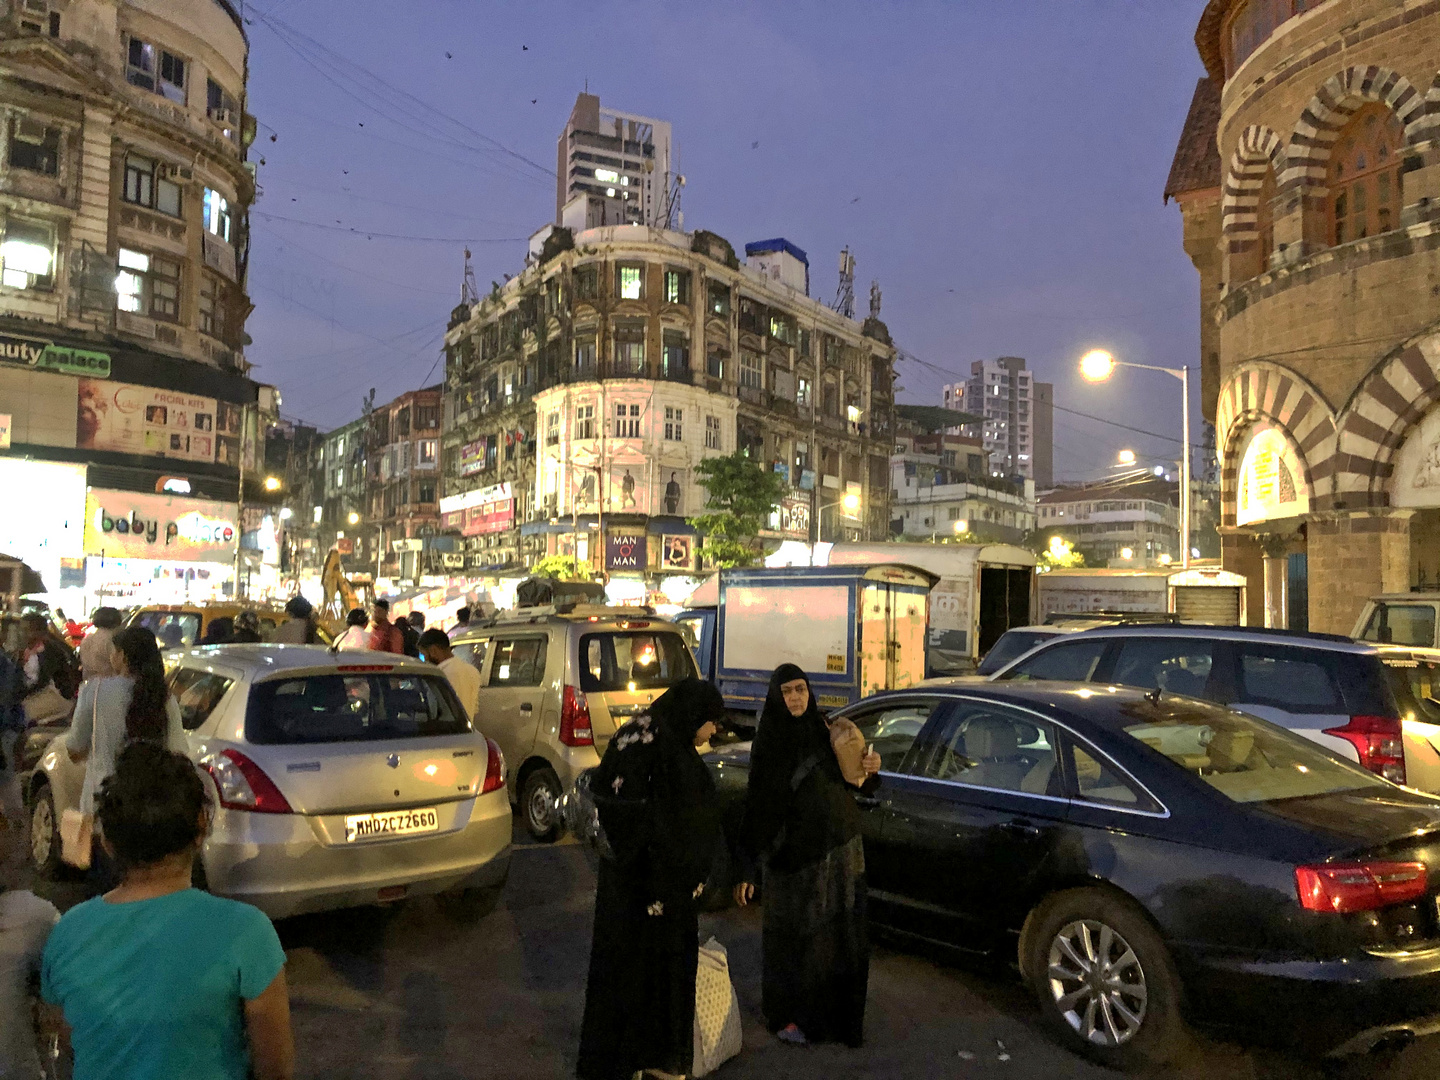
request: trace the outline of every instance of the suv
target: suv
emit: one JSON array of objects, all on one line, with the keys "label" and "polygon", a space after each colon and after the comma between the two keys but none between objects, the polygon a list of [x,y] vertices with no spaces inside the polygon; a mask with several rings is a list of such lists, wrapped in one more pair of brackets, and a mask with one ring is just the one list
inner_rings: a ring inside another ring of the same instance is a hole
[{"label": "suv", "polygon": [[672,684],[697,674],[697,666],[680,628],[644,608],[621,608],[587,604],[518,609],[466,629],[451,640],[455,655],[473,664],[481,674],[478,719],[486,734],[496,740],[504,754],[511,797],[521,808],[527,830],[536,839],[547,843],[560,835],[559,799],[583,770],[595,766],[616,729],[641,713]]},{"label": "suv", "polygon": [[1039,645],[1056,637],[1098,627],[1133,624],[1178,623],[1178,617],[1169,613],[1138,613],[1100,610],[1095,612],[1051,614],[1045,624],[1017,627],[1006,631],[983,657],[975,671],[975,676],[990,676],[1007,666],[1013,661]]},{"label": "suv", "polygon": [[1392,781],[1429,791],[1440,791],[1440,754],[1429,738],[1440,718],[1440,676],[1440,651],[1360,643],[1340,636],[1268,630],[1175,625],[1114,627],[1086,630],[1040,646],[995,674],[994,681],[1054,680],[1116,684],[1170,692],[1227,705],[1298,733]]}]

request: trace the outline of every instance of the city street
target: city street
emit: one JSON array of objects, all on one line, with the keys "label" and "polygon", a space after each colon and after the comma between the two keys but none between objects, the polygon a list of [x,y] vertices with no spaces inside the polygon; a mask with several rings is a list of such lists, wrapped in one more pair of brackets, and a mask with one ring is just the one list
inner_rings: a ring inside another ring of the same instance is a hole
[{"label": "city street", "polygon": [[[548,847],[527,843],[517,828],[517,848],[506,897],[497,911],[471,927],[450,921],[429,901],[292,919],[277,926],[286,947],[299,1076],[335,1080],[553,1078],[573,1075],[584,997],[594,880],[580,849],[571,842]],[[759,1012],[759,909],[706,916],[701,927],[727,945],[744,1018],[745,1050],[717,1074],[729,1080],[794,1077],[915,1077],[940,1078],[1045,1077],[1049,1080],[1096,1080],[1117,1075],[1088,1064],[1060,1048],[1040,1029],[1036,1009],[1012,972],[888,940],[877,945],[872,963],[865,1049],[791,1048],[766,1033]],[[1186,1059],[1162,1075],[1180,1080],[1370,1080],[1434,1078],[1440,1063],[1440,1039],[1418,1043],[1400,1054],[1326,1065],[1200,1038]],[[39,889],[63,906],[78,899],[74,885],[42,883]]]}]

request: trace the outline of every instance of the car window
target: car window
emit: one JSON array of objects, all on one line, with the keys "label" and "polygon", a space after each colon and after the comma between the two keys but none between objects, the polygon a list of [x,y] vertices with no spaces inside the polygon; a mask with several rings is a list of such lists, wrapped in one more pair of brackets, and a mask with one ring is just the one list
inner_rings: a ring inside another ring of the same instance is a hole
[{"label": "car window", "polygon": [[1358,640],[1427,647],[1435,646],[1436,616],[1434,606],[1426,604],[1409,604],[1377,603]]},{"label": "car window", "polygon": [[1322,651],[1256,644],[1244,644],[1239,647],[1239,703],[1268,705],[1295,713],[1342,713],[1346,711],[1342,693],[1330,669],[1330,655]]},{"label": "car window", "polygon": [[1068,642],[1052,645],[1016,664],[997,677],[1002,680],[1043,680],[1090,681],[1109,641],[1099,640]]},{"label": "car window", "polygon": [[1137,636],[1123,640],[1110,681],[1122,685],[1148,689],[1158,688],[1172,693],[1204,698],[1211,672],[1214,646],[1211,641],[1197,638],[1161,638]]},{"label": "car window", "polygon": [[453,735],[471,730],[470,723],[442,674],[431,675],[331,674],[267,680],[254,686],[246,709],[245,732],[247,740],[259,744],[286,744],[351,742]]},{"label": "car window", "polygon": [[1416,719],[1432,724],[1440,725],[1440,664],[1426,659],[1385,658],[1383,664],[1387,679],[1402,713],[1413,711]]},{"label": "car window", "polygon": [[891,772],[899,772],[917,738],[938,705],[934,700],[908,702],[850,717],[862,734],[867,744],[872,746],[881,759],[881,769]]},{"label": "car window", "polygon": [[609,692],[664,688],[696,674],[682,636],[668,629],[664,632],[599,632],[582,635],[579,644],[581,689],[586,692]]},{"label": "car window", "polygon": [[146,611],[139,614],[134,624],[148,628],[155,636],[160,648],[165,649],[193,645],[199,636],[201,617],[198,613]]},{"label": "car window", "polygon": [[1152,804],[1123,775],[1110,764],[1081,747],[1072,745],[1070,750],[1078,797],[1085,801],[1134,807]]},{"label": "car window", "polygon": [[516,638],[494,638],[495,653],[488,685],[530,687],[542,685],[545,672],[545,657],[549,640],[545,636]]},{"label": "car window", "polygon": [[918,750],[909,771],[927,778],[1024,794],[1059,795],[1064,791],[1058,772],[1054,729],[1045,721],[1020,712],[989,704],[958,705],[927,745]]},{"label": "car window", "polygon": [[483,667],[489,644],[489,639],[479,639],[474,641],[452,644],[452,650],[455,656],[469,663],[478,671],[483,672]]},{"label": "car window", "polygon": [[1012,661],[1042,642],[1058,635],[1053,631],[1011,630],[1003,633],[975,670],[977,675],[989,675],[998,671]]},{"label": "car window", "polygon": [[1334,757],[1306,738],[1246,714],[1201,707],[1175,699],[1162,699],[1156,719],[1123,727],[1123,732],[1168,758],[1177,767],[1197,777],[1233,801],[1240,803],[1270,801],[1386,786],[1385,781],[1357,765]]},{"label": "car window", "polygon": [[232,679],[216,673],[193,669],[182,668],[175,672],[170,685],[170,691],[178,704],[185,730],[195,730],[205,722],[233,683]]}]

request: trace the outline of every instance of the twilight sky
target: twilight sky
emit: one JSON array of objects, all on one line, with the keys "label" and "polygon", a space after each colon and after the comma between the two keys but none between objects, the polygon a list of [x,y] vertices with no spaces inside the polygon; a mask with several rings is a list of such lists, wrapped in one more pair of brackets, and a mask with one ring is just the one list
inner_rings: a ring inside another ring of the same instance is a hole
[{"label": "twilight sky", "polygon": [[[440,336],[458,296],[467,242],[481,287],[523,267],[524,238],[554,216],[553,170],[556,139],[585,80],[606,106],[671,120],[683,174],[685,227],[713,229],[735,244],[783,235],[810,254],[812,296],[834,299],[838,253],[847,243],[857,258],[857,306],[863,313],[871,279],[881,282],[884,318],[901,349],[932,366],[964,373],[972,360],[1017,354],[1056,386],[1056,404],[1158,433],[1179,433],[1178,383],[1162,374],[1121,370],[1108,386],[1088,386],[1075,374],[1078,355],[1099,344],[1124,359],[1175,367],[1198,363],[1197,277],[1181,248],[1179,211],[1160,196],[1200,65],[1191,39],[1203,0],[962,0],[904,3],[792,0],[782,3],[502,3],[473,0],[262,0],[245,6],[251,43],[250,106],[262,125],[250,156],[261,163],[250,267],[254,377],[282,388],[285,415],[330,428],[355,418],[368,387],[382,400],[440,379]],[[1178,444],[1056,410],[1056,477],[1096,476],[1127,446],[1151,463],[1178,456]],[[945,374],[902,359],[900,400],[938,404]]]}]

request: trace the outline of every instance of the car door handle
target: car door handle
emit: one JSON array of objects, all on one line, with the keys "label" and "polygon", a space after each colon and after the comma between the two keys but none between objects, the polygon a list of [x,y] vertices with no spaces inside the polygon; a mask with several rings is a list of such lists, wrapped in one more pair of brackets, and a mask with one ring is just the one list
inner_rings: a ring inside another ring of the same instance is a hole
[{"label": "car door handle", "polygon": [[527,713],[533,712],[533,705],[527,702],[519,704],[519,711]]},{"label": "car door handle", "polygon": [[1001,829],[1011,833],[1028,838],[1040,837],[1041,829],[1026,819],[1013,819],[1000,825]]}]

